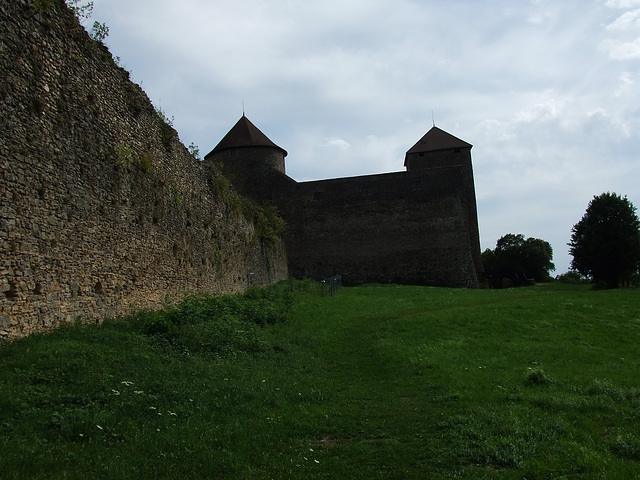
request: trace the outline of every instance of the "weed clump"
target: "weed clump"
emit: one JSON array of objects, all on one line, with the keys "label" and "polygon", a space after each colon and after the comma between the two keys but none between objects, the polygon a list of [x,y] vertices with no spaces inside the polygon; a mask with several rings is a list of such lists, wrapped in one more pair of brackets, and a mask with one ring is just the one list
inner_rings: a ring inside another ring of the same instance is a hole
[{"label": "weed clump", "polygon": [[585,392],[590,396],[596,396],[607,397],[616,402],[631,401],[635,404],[638,404],[640,397],[640,389],[636,388],[616,387],[611,381],[604,379],[606,380],[594,380],[591,386]]},{"label": "weed clump", "polygon": [[527,385],[532,386],[543,386],[548,385],[554,383],[554,380],[545,373],[543,369],[539,368],[535,368],[528,371],[527,375],[526,380]]},{"label": "weed clump", "polygon": [[534,418],[522,412],[510,412],[506,414],[483,409],[475,409],[467,415],[456,415],[438,425],[445,432],[458,456],[475,465],[481,465],[487,468],[516,469],[523,468],[527,459],[534,456],[542,444],[553,444],[565,434],[561,425],[547,419],[543,420]]},{"label": "weed clump", "polygon": [[610,446],[611,451],[618,457],[635,461],[640,461],[640,439],[632,434],[626,433],[624,434],[619,434]]}]

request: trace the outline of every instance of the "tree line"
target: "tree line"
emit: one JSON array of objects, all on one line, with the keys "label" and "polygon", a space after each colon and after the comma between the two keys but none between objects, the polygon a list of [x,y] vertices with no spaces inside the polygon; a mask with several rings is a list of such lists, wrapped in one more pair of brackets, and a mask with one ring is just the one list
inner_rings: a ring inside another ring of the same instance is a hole
[{"label": "tree line", "polygon": [[[571,270],[559,277],[574,280],[587,279],[602,288],[612,288],[637,282],[640,278],[640,224],[635,207],[626,197],[607,192],[593,198],[590,202],[582,219],[573,226],[569,251],[572,256]],[[553,249],[548,242],[535,238],[526,238],[521,234],[508,233],[499,239],[494,250],[486,249],[482,254],[482,260],[485,273],[494,286],[502,286],[502,279],[509,279],[512,284],[527,284],[533,282],[543,282],[552,280],[550,272],[556,270],[553,261]]]}]

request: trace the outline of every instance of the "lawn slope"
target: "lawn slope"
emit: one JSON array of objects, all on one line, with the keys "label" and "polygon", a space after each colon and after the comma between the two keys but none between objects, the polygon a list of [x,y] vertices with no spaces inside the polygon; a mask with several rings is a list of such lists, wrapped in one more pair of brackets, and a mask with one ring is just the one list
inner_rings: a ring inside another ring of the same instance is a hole
[{"label": "lawn slope", "polygon": [[92,326],[67,327],[48,335],[38,335],[0,346],[0,470],[2,478],[562,478],[640,478],[640,298],[638,290],[595,291],[583,286],[544,285],[503,291],[374,285],[341,289],[335,297],[324,295],[320,285],[301,282],[246,293],[229,297],[190,297],[162,312],[146,312]]}]

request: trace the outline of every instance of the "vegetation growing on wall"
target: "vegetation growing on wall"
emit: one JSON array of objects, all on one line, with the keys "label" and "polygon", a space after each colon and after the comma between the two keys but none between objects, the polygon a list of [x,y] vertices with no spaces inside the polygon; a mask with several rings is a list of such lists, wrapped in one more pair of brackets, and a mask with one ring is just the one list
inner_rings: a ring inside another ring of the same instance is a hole
[{"label": "vegetation growing on wall", "polygon": [[[212,185],[218,195],[228,200],[231,210],[235,214],[241,214],[246,218],[254,223],[255,229],[255,240],[263,243],[263,245],[270,248],[277,247],[281,244],[282,237],[286,230],[286,223],[281,216],[279,210],[275,205],[268,203],[261,203],[249,197],[240,196],[231,186],[231,182],[223,175],[217,174],[213,179]],[[214,165],[217,171],[222,165]]]},{"label": "vegetation growing on wall", "polygon": [[[88,20],[92,16],[93,12],[94,2],[90,1],[85,4],[81,4],[79,0],[65,0],[66,5],[74,14],[81,24]],[[101,23],[95,20],[88,32],[90,37],[95,41],[102,43],[106,39],[109,34],[109,28],[105,23]]]},{"label": "vegetation growing on wall", "polygon": [[[84,25],[84,23],[90,19],[93,13],[94,2],[90,1],[84,4],[79,0],[35,0],[33,5],[36,11],[43,12],[50,10],[52,8],[62,8],[66,7],[75,17],[79,25]],[[102,43],[109,36],[109,27],[104,23],[94,21],[92,25],[88,30],[88,34],[92,40]]]},{"label": "vegetation growing on wall", "polygon": [[144,172],[148,173],[152,170],[154,161],[154,155],[149,152],[143,152],[138,154],[135,149],[127,145],[120,144],[118,148],[118,163],[125,166],[136,165]]},{"label": "vegetation growing on wall", "polygon": [[169,118],[162,109],[161,107],[157,107],[156,112],[158,116],[161,121],[160,126],[160,134],[162,142],[166,150],[169,151],[171,146],[171,141],[175,132],[173,128],[174,117]]},{"label": "vegetation growing on wall", "polygon": [[199,147],[193,142],[191,142],[188,147],[189,152],[194,158],[195,159],[200,161],[201,160],[200,151]]},{"label": "vegetation growing on wall", "polygon": [[254,200],[246,197],[241,197],[241,204],[242,213],[245,218],[253,220],[256,230],[257,238],[266,246],[270,248],[277,247],[280,243],[286,229],[286,224],[280,215],[277,208],[273,205],[269,204],[263,204],[261,205]]},{"label": "vegetation growing on wall", "polygon": [[221,175],[217,175],[213,181],[213,185],[217,194],[222,198],[227,198],[229,194],[230,188],[230,181],[225,177]]}]

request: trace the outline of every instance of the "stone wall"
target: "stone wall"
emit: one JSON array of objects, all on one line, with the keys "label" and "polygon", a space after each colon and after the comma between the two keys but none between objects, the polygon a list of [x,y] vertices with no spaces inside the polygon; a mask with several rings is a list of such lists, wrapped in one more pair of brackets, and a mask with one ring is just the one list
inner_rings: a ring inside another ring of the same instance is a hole
[{"label": "stone wall", "polygon": [[473,247],[461,167],[452,167],[298,183],[291,196],[293,201],[280,200],[281,209],[290,227],[286,241],[290,265],[295,270],[310,273],[342,274],[345,283],[387,282],[466,287],[477,287],[477,277],[472,253]]},{"label": "stone wall", "polygon": [[15,0],[0,3],[0,214],[0,338],[19,336],[80,318],[97,319],[124,314],[136,308],[155,308],[188,292],[203,291],[224,293],[244,290],[251,282],[261,284],[287,278],[286,256],[282,248],[267,254],[252,225],[245,219],[216,168],[199,163],[180,142],[175,131],[156,112],[145,93],[128,79],[128,73],[116,65],[107,49],[90,38],[61,0]]}]

